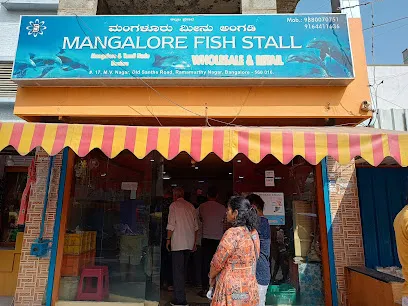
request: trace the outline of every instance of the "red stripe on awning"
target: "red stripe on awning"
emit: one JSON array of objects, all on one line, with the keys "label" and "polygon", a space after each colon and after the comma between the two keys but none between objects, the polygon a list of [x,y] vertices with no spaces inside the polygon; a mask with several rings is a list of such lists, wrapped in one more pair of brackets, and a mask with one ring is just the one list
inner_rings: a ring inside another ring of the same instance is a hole
[{"label": "red stripe on awning", "polygon": [[261,147],[260,150],[260,158],[261,160],[271,153],[271,135],[269,132],[265,131],[261,131],[260,136]]},{"label": "red stripe on awning", "polygon": [[46,125],[44,124],[37,124],[34,129],[34,132],[30,147],[30,151],[39,146],[42,144],[42,139],[43,141]]},{"label": "red stripe on awning", "polygon": [[311,133],[308,132],[304,133],[305,143],[305,158],[312,164],[316,164],[316,152],[315,137],[315,133]]},{"label": "red stripe on awning", "polygon": [[14,125],[10,139],[9,145],[13,146],[16,149],[18,149],[24,126],[24,123],[15,123],[15,125]]},{"label": "red stripe on awning", "polygon": [[68,127],[69,126],[65,124],[63,125],[58,125],[56,132],[55,141],[52,150],[51,154],[55,155],[56,154],[61,151],[64,147],[67,133]]},{"label": "red stripe on awning", "polygon": [[158,138],[159,129],[154,127],[153,128],[149,128],[147,137],[146,150],[146,155],[148,154],[157,148]]},{"label": "red stripe on awning", "polygon": [[91,140],[92,138],[93,126],[84,125],[82,132],[82,136],[80,142],[78,150],[78,154],[81,158],[82,157],[88,154],[89,152]]},{"label": "red stripe on awning", "polygon": [[338,141],[338,137],[337,134],[328,134],[327,137],[328,155],[339,161]]},{"label": "red stripe on awning", "polygon": [[195,160],[197,161],[201,160],[201,151],[202,133],[202,129],[194,128],[192,129],[191,144],[191,152],[190,156]]},{"label": "red stripe on awning", "polygon": [[372,143],[373,151],[374,165],[376,166],[380,164],[384,159],[384,153],[382,141],[382,135],[372,135]]},{"label": "red stripe on awning", "polygon": [[124,148],[128,150],[133,153],[134,151],[136,139],[136,127],[127,127],[126,130],[125,143]]},{"label": "red stripe on awning", "polygon": [[350,153],[350,160],[354,158],[356,156],[360,156],[361,154],[360,139],[360,135],[349,135]]},{"label": "red stripe on awning", "polygon": [[180,128],[174,128],[170,130],[169,149],[168,155],[169,153],[169,158],[172,159],[177,156],[180,152]]},{"label": "red stripe on awning", "polygon": [[115,127],[113,126],[105,126],[104,129],[104,133],[102,141],[101,149],[107,156],[111,156],[112,151],[112,147],[114,135]]},{"label": "red stripe on awning", "polygon": [[222,159],[223,159],[224,149],[224,130],[215,130],[213,136],[213,151],[216,155]]},{"label": "red stripe on awning", "polygon": [[[388,141],[390,149],[390,153],[393,158],[400,164],[401,164],[401,158],[400,151],[399,140],[398,135],[389,135],[388,137]],[[403,148],[407,150],[408,150],[408,148]]]}]

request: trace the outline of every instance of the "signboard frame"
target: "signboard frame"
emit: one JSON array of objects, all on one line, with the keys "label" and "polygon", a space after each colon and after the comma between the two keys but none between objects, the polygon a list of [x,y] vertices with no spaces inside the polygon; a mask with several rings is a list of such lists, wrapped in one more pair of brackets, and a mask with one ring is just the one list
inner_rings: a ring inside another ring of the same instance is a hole
[{"label": "signboard frame", "polygon": [[[84,86],[91,87],[105,87],[109,86],[116,87],[122,87],[179,86],[208,86],[213,87],[236,86],[314,86],[346,86],[352,82],[355,78],[355,71],[350,30],[348,19],[345,14],[327,13],[313,13],[309,14],[279,14],[280,17],[293,18],[304,18],[308,16],[341,16],[345,19],[349,45],[350,53],[351,77],[321,77],[317,78],[311,77],[252,77],[248,78],[242,77],[237,78],[231,77],[208,77],[204,78],[190,77],[164,78],[138,76],[133,74],[129,77],[125,78],[84,78],[86,77],[78,78],[73,77],[67,78],[62,77],[54,78],[20,78],[15,76],[16,60],[13,66],[12,81],[22,86],[48,86],[63,87],[67,86],[80,87]],[[96,18],[111,17],[120,18],[122,17],[129,18],[131,15],[107,15],[85,16],[33,15],[25,15],[20,17],[18,45],[16,55],[18,55],[19,48],[22,31],[22,22],[23,18],[85,18]],[[179,18],[188,17],[200,17],[204,15],[148,15],[149,17],[175,17]],[[215,14],[210,14],[205,17],[218,16],[238,16],[234,14],[227,14],[223,15]],[[246,14],[242,16],[273,16],[275,15],[257,14]],[[146,15],[135,15],[131,17],[146,16]]]}]

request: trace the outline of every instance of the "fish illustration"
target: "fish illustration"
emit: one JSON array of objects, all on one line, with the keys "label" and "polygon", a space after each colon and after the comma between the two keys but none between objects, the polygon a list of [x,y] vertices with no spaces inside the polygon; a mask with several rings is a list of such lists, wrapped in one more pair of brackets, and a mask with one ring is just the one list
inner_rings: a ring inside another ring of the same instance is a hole
[{"label": "fish illustration", "polygon": [[32,53],[29,54],[31,61],[33,61],[34,62],[36,67],[52,66],[54,67],[62,64],[62,63],[61,59],[55,56],[37,56],[36,54]]},{"label": "fish illustration", "polygon": [[84,70],[89,71],[89,67],[86,65],[82,64],[78,61],[74,59],[67,56],[65,52],[65,50],[61,49],[57,56],[61,61],[62,63],[62,70],[67,71],[75,70],[79,69],[83,69]]},{"label": "fish illustration", "polygon": [[192,67],[187,62],[183,60],[178,56],[168,56],[162,57],[158,55],[155,55],[155,61],[153,64],[154,67],[169,69],[169,68],[180,69],[186,69]]},{"label": "fish illustration", "polygon": [[306,48],[311,48],[318,49],[320,53],[320,58],[323,62],[327,56],[331,57],[339,63],[343,63],[346,68],[347,68],[350,72],[352,68],[351,65],[351,61],[349,57],[346,53],[345,50],[341,50],[339,46],[338,45],[331,42],[324,41],[322,40],[314,39],[307,44]]},{"label": "fish illustration", "polygon": [[18,77],[24,77],[29,69],[32,69],[36,67],[36,64],[30,59],[25,60],[27,61],[15,61],[14,66],[14,75]]}]

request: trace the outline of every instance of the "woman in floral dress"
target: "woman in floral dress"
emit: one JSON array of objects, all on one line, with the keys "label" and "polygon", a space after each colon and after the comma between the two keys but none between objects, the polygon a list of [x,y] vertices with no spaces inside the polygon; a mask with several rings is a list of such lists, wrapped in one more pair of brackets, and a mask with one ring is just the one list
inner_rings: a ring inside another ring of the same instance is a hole
[{"label": "woman in floral dress", "polygon": [[212,300],[211,306],[254,306],[258,305],[259,301],[258,287],[256,277],[256,265],[260,250],[260,243],[258,234],[256,230],[257,220],[257,212],[251,205],[248,200],[242,197],[236,197],[231,199],[228,205],[227,216],[227,221],[232,224],[232,227],[226,231],[212,260],[209,277],[211,286],[215,286],[215,291]]}]

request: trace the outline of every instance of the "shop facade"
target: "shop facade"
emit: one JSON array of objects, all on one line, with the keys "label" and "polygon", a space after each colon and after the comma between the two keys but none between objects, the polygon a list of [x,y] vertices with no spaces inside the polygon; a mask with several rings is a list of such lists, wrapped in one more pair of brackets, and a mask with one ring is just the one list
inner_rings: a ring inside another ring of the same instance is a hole
[{"label": "shop facade", "polygon": [[[74,185],[78,187],[85,185],[89,191],[94,181],[88,181],[90,176],[81,178],[77,171],[82,172],[77,166],[82,164],[83,160],[90,161],[93,166],[99,168],[97,177],[105,182],[104,176],[113,181],[113,174],[106,173],[106,165],[111,163],[111,171],[120,161],[114,158],[110,160],[103,152],[92,151],[90,146],[85,152],[86,159],[78,158],[78,151],[71,151],[65,150],[57,155],[54,163],[45,223],[45,237],[53,240],[53,246],[50,257],[40,258],[31,255],[32,244],[38,237],[41,221],[41,215],[44,205],[44,196],[48,174],[49,158],[47,151],[52,152],[53,148],[60,150],[58,146],[65,145],[73,147],[77,144],[84,143],[83,134],[75,134],[74,130],[83,126],[70,125],[71,129],[63,138],[56,137],[45,146],[44,136],[33,138],[31,143],[32,147],[37,147],[39,143],[43,144],[46,151],[42,149],[36,153],[37,181],[30,196],[23,242],[19,277],[17,287],[15,303],[23,305],[30,304],[34,305],[41,304],[44,295],[48,303],[53,297],[57,302],[59,295],[58,287],[64,267],[62,263],[64,255],[65,231],[73,214],[68,211],[81,207],[72,203],[76,200],[81,201],[79,197],[75,199],[73,195],[77,196]],[[322,273],[325,281],[335,279],[337,283],[334,288],[339,295],[339,299],[345,296],[346,289],[345,266],[353,266],[364,265],[363,243],[361,229],[359,204],[356,181],[354,163],[341,165],[331,157],[316,167],[306,166],[313,169],[315,182],[316,212],[319,218],[319,226],[325,221],[328,225],[318,232],[320,236],[325,234],[332,237],[332,246],[328,237],[326,246],[323,238],[320,243]],[[257,144],[253,143],[245,150],[244,145],[230,147],[234,156],[239,153],[238,159],[234,159],[235,166],[231,168],[235,176],[243,173],[240,164],[247,163],[246,168],[250,165],[254,165],[238,147],[244,151],[256,150]],[[54,124],[45,125],[41,124],[25,124],[24,128],[19,130],[23,133],[21,139],[25,138],[27,131],[33,128],[38,131],[42,128],[49,130],[55,128]],[[299,172],[300,182],[296,184],[296,188],[303,188],[302,194],[307,195],[305,191],[312,189],[301,184],[306,183],[309,173]],[[141,163],[141,168],[152,167],[153,160],[159,156],[147,155],[146,159],[135,159],[135,163]],[[117,139],[110,139],[100,135],[101,142],[112,148]],[[327,302],[327,296],[333,294],[333,288],[327,288],[325,283],[321,293]],[[228,131],[236,134],[238,142],[245,142],[245,131]],[[215,146],[207,146],[201,143],[201,151],[220,152]],[[380,135],[373,134],[373,138],[380,137],[386,139],[388,143],[392,143],[392,139],[395,135],[380,134]],[[331,137],[336,130],[327,131],[323,128],[317,135]],[[149,191],[150,186],[145,183],[152,183],[152,177],[146,177],[143,181],[146,186],[138,190]],[[275,169],[276,175],[283,175],[276,163],[276,159],[270,156],[274,161],[271,168]],[[97,128],[106,129],[111,127],[85,126],[95,130],[91,139],[98,136]],[[237,177],[238,190],[243,191],[242,178]],[[271,133],[270,140],[283,133],[279,130]],[[187,157],[195,155],[186,146]],[[257,171],[247,171],[245,175],[256,175]],[[250,129],[249,134],[265,133],[261,131],[254,131]],[[293,155],[294,147],[291,154],[281,148],[283,154]],[[294,164],[298,167],[303,165],[297,159]],[[152,269],[149,276],[160,274]],[[56,126],[57,130],[66,128],[67,125]],[[121,155],[117,158],[128,158],[133,154],[127,153],[127,157]],[[272,169],[263,164],[262,171]],[[298,138],[300,132],[295,130],[291,130]],[[381,149],[370,142],[369,145],[378,150]],[[227,152],[229,146],[225,144],[223,152]],[[53,289],[50,288],[50,279],[53,279]],[[305,157],[305,162],[312,163],[312,160]],[[188,132],[190,128],[184,128],[182,133]],[[328,191],[330,202],[324,199],[327,195]],[[321,169],[327,169],[327,176],[323,177],[325,171]],[[160,298],[156,295],[151,303]],[[60,300],[57,305],[67,303]],[[348,148],[347,154],[349,155],[352,148]],[[80,216],[79,210],[73,215]],[[166,150],[172,152],[171,145]],[[330,272],[334,267],[336,274]],[[124,149],[126,145],[122,145],[119,149]],[[279,176],[275,181],[279,185]],[[215,133],[223,130],[214,129]],[[211,130],[208,128],[203,128],[207,132]],[[121,183],[120,179],[113,183]],[[96,201],[101,201],[101,195]],[[33,289],[36,295],[31,295]],[[144,147],[148,146],[147,139]],[[10,130],[17,130],[15,126]],[[227,136],[226,143],[230,141]],[[178,154],[178,149],[173,151]],[[153,144],[159,142],[153,140]],[[380,147],[384,150],[388,147]],[[150,151],[144,151],[143,155]],[[161,294],[157,290],[155,294]],[[198,163],[200,159],[196,156],[197,160]],[[125,175],[124,169],[121,174]],[[343,136],[345,129],[342,129]],[[264,147],[258,143],[259,147]],[[24,150],[19,152],[24,154]],[[263,162],[268,162],[267,158]],[[222,161],[218,161],[220,166]],[[366,132],[363,128],[362,132]],[[249,190],[253,190],[252,186]]]},{"label": "shop facade", "polygon": [[[171,185],[191,185],[190,191],[207,188],[210,180],[218,182],[215,177],[226,177],[218,183],[224,189],[223,201],[232,193],[245,194],[252,192],[283,193],[290,203],[289,222],[305,222],[311,229],[305,238],[298,232],[295,242],[293,225],[291,233],[293,249],[300,259],[299,267],[309,258],[312,244],[319,254],[317,278],[321,287],[317,294],[324,305],[346,305],[346,266],[364,266],[364,256],[359,203],[354,158],[359,155],[372,165],[377,165],[387,156],[392,156],[402,165],[406,165],[404,134],[344,126],[357,124],[371,115],[363,101],[369,101],[361,19],[344,19],[348,32],[343,37],[349,37],[352,53],[344,65],[353,65],[348,74],[338,78],[327,75],[315,67],[310,68],[318,77],[305,76],[305,71],[275,79],[269,68],[265,70],[269,76],[245,78],[226,76],[211,78],[140,77],[136,70],[125,78],[76,76],[78,63],[71,56],[70,66],[52,67],[48,70],[16,71],[15,80],[20,83],[14,114],[34,123],[2,124],[0,132],[1,149],[12,145],[23,156],[36,148],[37,180],[30,195],[21,254],[21,260],[14,305],[70,305],[68,301],[60,299],[62,277],[67,276],[68,258],[66,248],[73,246],[67,236],[85,232],[97,232],[95,247],[88,246],[81,260],[95,264],[98,260],[115,258],[115,263],[105,263],[116,276],[110,275],[112,293],[106,303],[157,304],[162,300],[160,269],[160,238],[151,234],[158,231],[154,219],[160,211],[157,195],[163,198]],[[120,232],[131,230],[135,235],[130,238],[115,235],[117,241],[141,237],[139,250],[132,250],[134,258],[124,259],[120,252],[121,244],[110,247],[110,256],[101,254],[108,242],[109,230],[91,224],[89,220],[108,220],[116,225],[133,223],[120,214],[125,196],[127,200],[143,200],[144,210],[134,204],[140,220],[128,228],[114,228]],[[77,16],[63,19],[47,19],[48,30],[62,20],[91,36],[103,16],[82,18]],[[39,236],[41,220],[44,220],[44,238],[52,241],[50,255],[33,257],[32,244]],[[163,72],[188,71],[186,63],[167,55],[170,62],[156,57],[156,65],[170,65]],[[135,282],[144,284],[138,289],[132,284],[130,291],[142,290],[143,295],[117,300],[120,290]],[[65,39],[66,45],[79,49],[89,47],[90,41],[78,41],[84,33]],[[194,175],[176,177],[178,172],[189,173],[212,168],[203,180]],[[266,59],[274,69],[291,56],[287,55]],[[298,273],[289,277],[299,281],[293,285],[298,294],[302,292],[300,268],[292,269]],[[281,47],[300,49],[300,44],[289,38],[289,46],[280,40]],[[303,201],[314,204],[302,211],[293,210],[295,201],[302,209]],[[46,216],[42,217],[45,191],[49,189]],[[104,42],[100,39],[91,50],[103,48]],[[23,41],[19,46],[20,50],[33,46]],[[238,65],[241,60],[238,56],[227,60]],[[50,156],[56,156],[49,176]],[[287,15],[274,22],[287,24]],[[115,17],[115,22],[125,22],[127,17]],[[283,182],[294,187],[285,192]],[[305,20],[314,16],[292,15]],[[117,71],[127,72],[128,68],[118,67]],[[56,57],[66,60],[65,55],[58,53]],[[221,23],[232,17],[219,17]],[[195,42],[206,44],[205,37]],[[311,200],[305,199],[309,191],[312,195]],[[320,18],[340,18],[329,15]],[[22,25],[22,33],[26,34],[26,27]],[[263,55],[260,50],[252,56]],[[270,185],[272,174],[275,186]],[[313,230],[314,242],[309,239]],[[103,213],[96,214],[103,205]],[[305,252],[301,245],[308,245]],[[194,184],[187,183],[193,177]]]}]

